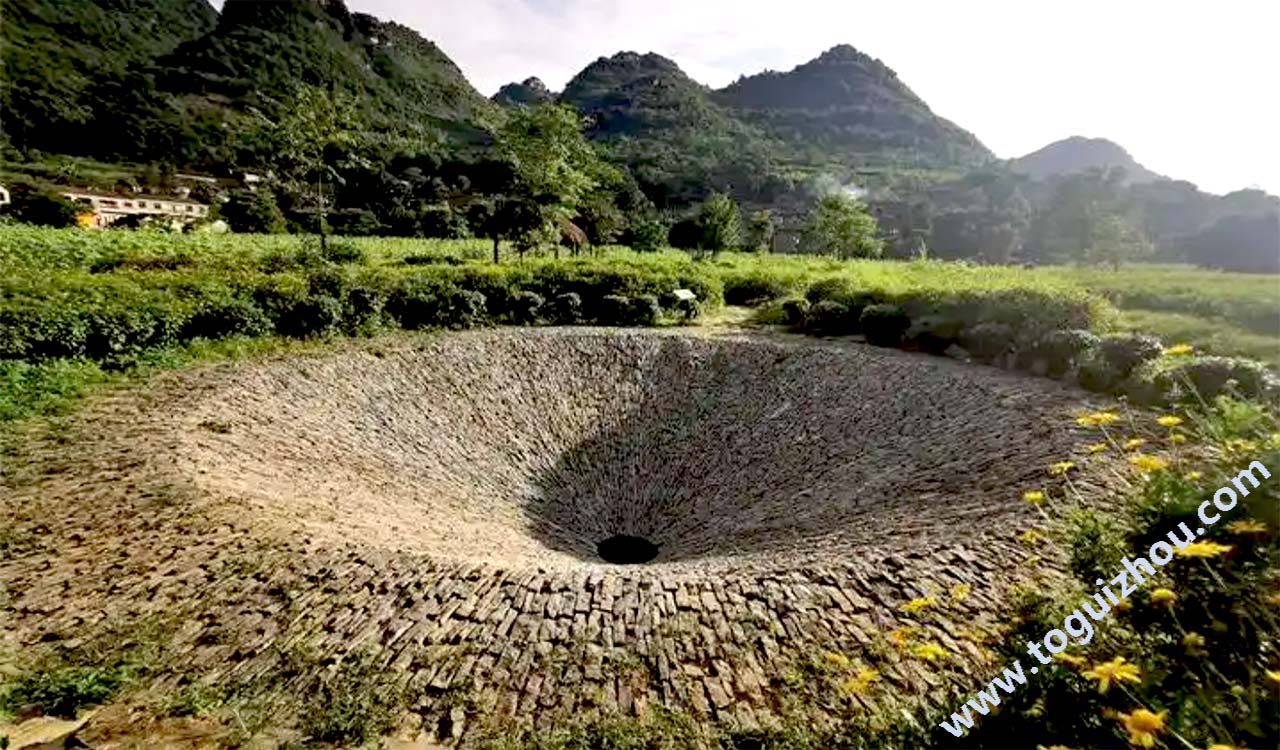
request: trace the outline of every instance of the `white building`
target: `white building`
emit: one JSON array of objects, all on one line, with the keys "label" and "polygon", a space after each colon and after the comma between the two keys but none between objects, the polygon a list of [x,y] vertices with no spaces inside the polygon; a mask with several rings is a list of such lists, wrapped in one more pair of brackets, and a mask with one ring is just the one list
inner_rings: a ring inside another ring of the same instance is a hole
[{"label": "white building", "polygon": [[137,215],[171,219],[175,222],[184,224],[193,222],[208,215],[209,209],[207,205],[180,198],[143,195],[117,195],[80,190],[62,191],[64,196],[84,206],[85,210],[81,215],[80,225],[97,228],[104,228],[127,216]]}]

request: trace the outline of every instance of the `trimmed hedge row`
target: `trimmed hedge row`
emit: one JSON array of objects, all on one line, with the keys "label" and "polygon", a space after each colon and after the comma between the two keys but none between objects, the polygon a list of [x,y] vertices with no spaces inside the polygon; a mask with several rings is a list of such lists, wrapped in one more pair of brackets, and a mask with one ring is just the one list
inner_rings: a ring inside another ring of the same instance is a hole
[{"label": "trimmed hedge row", "polygon": [[0,281],[0,359],[36,361],[80,356],[107,362],[128,360],[146,349],[185,343],[192,340],[276,334],[300,339],[337,333],[357,334],[392,325],[411,330],[430,328],[466,328],[493,323],[538,324],[656,325],[663,319],[688,319],[697,315],[701,305],[681,302],[670,294],[676,288],[691,288],[701,301],[719,302],[720,289],[715,279],[693,273],[573,263],[546,263],[513,266],[414,266],[373,268],[325,263],[305,271],[218,273],[164,270],[118,274],[65,273],[51,278],[20,276]]}]

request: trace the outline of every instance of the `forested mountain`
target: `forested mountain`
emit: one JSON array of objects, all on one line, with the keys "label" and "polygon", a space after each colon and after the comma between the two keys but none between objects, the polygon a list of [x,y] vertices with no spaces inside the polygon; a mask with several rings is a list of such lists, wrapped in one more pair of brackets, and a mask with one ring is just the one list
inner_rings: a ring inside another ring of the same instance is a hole
[{"label": "forested mountain", "polygon": [[517,105],[534,105],[554,101],[556,97],[538,77],[531,77],[519,83],[512,82],[501,87],[491,100],[498,104],[506,106]]},{"label": "forested mountain", "polygon": [[1147,183],[1168,179],[1140,165],[1123,147],[1107,139],[1074,136],[1052,143],[1034,152],[1010,161],[1008,166],[1016,172],[1039,179],[1081,173],[1094,169],[1110,170],[1118,168],[1124,170],[1124,181],[1130,183]]},{"label": "forested mountain", "polygon": [[715,94],[716,100],[735,111],[740,117],[790,145],[811,162],[833,161],[845,164],[895,164],[925,166],[973,166],[993,159],[992,155],[973,135],[937,115],[883,63],[847,45],[837,46],[786,73],[770,71],[742,78]]},{"label": "forested mountain", "polygon": [[0,0],[0,113],[4,136],[13,143],[55,152],[67,151],[99,110],[100,90],[120,81],[131,66],[148,62],[212,30],[217,20],[217,12],[203,0]]}]

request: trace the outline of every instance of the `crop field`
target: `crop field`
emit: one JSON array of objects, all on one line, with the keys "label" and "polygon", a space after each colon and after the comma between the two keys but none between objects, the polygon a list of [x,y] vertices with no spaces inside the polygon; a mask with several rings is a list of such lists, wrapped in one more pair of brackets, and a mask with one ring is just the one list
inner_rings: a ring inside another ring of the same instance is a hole
[{"label": "crop field", "polygon": [[[1003,665],[1052,628],[1120,557],[1193,520],[1203,497],[1253,459],[1280,467],[1279,380],[1258,359],[1275,362],[1276,279],[1162,267],[1034,269],[726,253],[707,258],[613,247],[577,257],[492,257],[488,242],[331,238],[326,246],[296,237],[0,229],[0,729],[33,706],[66,720],[97,704],[88,739],[146,738],[154,747],[378,747],[580,750],[676,748],[799,750],[963,746],[937,727]],[[1277,484],[1273,477],[1166,567],[1087,642],[1076,642],[965,740],[985,746],[1117,747],[1116,715],[1140,702],[1193,748],[1222,739],[1264,747],[1278,732],[1274,631]],[[1105,674],[1120,674],[1124,690],[1098,689]],[[1046,704],[1067,719],[1044,723]]]}]

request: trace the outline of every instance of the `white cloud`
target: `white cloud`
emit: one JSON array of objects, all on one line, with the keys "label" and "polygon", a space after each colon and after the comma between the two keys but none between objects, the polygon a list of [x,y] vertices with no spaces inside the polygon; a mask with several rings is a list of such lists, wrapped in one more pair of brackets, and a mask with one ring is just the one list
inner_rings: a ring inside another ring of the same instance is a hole
[{"label": "white cloud", "polygon": [[1280,48],[1271,37],[1280,25],[1280,6],[1267,0],[1221,0],[1212,4],[1174,0],[1082,0],[1062,2],[920,0],[885,3],[814,0],[431,0],[347,0],[351,8],[407,24],[441,46],[484,94],[491,94],[503,83],[536,75],[557,90],[590,61],[622,50],[653,51],[675,59],[693,78],[716,87],[765,68],[788,69],[842,42],[882,59],[937,112],[973,132],[1001,157],[1017,156],[1071,134],[1106,137],[1121,143],[1149,168],[1219,193],[1255,184],[1280,194],[1280,98],[1275,95]]}]

